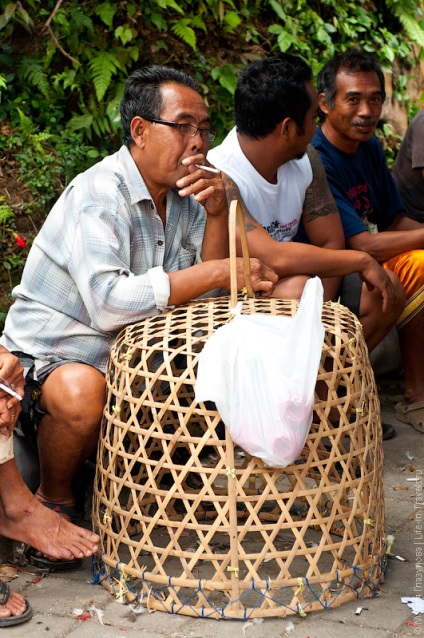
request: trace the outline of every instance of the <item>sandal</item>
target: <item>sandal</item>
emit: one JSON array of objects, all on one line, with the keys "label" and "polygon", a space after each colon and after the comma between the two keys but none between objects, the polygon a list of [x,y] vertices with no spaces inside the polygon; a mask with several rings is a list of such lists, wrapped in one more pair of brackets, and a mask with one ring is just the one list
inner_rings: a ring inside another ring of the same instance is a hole
[{"label": "sandal", "polygon": [[[18,616],[10,615],[12,616],[4,617],[0,618],[0,628],[8,627],[20,624],[25,622],[31,619],[33,615],[33,612],[27,600],[26,601],[26,609],[24,613]],[[7,583],[0,579],[0,605],[5,605],[9,599],[10,593],[10,589]]]},{"label": "sandal", "polygon": [[396,408],[396,415],[399,420],[403,422],[412,425],[419,433],[424,433],[424,401],[420,401],[410,404],[406,404],[402,402],[397,403]]}]

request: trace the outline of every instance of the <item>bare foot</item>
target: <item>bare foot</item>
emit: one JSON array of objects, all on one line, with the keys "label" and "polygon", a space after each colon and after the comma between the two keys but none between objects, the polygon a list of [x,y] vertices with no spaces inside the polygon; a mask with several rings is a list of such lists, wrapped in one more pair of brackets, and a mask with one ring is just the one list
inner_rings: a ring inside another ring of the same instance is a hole
[{"label": "bare foot", "polygon": [[[68,560],[92,556],[98,548],[99,537],[89,530],[76,526],[55,512],[43,506],[28,489],[18,474],[20,481],[0,483],[0,527],[3,535],[23,542],[41,552],[45,555],[57,559]],[[13,461],[0,466],[3,469]],[[5,484],[7,489],[1,489]]]},{"label": "bare foot", "polygon": [[0,618],[6,618],[12,616],[20,616],[25,612],[26,608],[26,603],[25,599],[23,595],[11,589],[10,588],[9,600],[5,603],[0,605]]}]

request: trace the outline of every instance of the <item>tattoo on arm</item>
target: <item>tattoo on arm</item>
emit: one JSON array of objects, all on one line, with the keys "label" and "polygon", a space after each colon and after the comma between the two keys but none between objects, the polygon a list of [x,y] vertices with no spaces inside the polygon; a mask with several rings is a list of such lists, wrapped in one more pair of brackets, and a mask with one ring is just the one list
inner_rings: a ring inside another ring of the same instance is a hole
[{"label": "tattoo on arm", "polygon": [[222,177],[226,191],[226,195],[228,204],[229,207],[232,200],[236,199],[239,201],[242,211],[245,224],[246,232],[250,232],[261,226],[257,221],[256,221],[247,208],[240,193],[239,189],[236,184],[229,176],[222,172]]},{"label": "tattoo on arm", "polygon": [[303,217],[305,222],[310,222],[320,217],[324,217],[333,214],[338,214],[338,209],[328,185],[324,167],[318,153],[310,144],[307,151],[311,166],[313,175],[313,179],[306,192],[303,210]]}]

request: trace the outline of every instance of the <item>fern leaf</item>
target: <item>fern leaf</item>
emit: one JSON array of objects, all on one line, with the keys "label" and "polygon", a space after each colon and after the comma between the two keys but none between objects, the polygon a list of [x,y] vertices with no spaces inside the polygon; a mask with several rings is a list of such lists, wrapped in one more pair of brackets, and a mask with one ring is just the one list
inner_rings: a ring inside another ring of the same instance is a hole
[{"label": "fern leaf", "polygon": [[0,204],[0,224],[4,223],[9,219],[14,216],[14,214],[10,207],[4,204]]},{"label": "fern leaf", "polygon": [[40,91],[44,97],[48,98],[50,90],[49,86],[49,82],[43,70],[43,69],[37,61],[32,61],[27,58],[24,58],[18,69],[18,74],[20,78],[26,80]]},{"label": "fern leaf", "polygon": [[72,26],[77,28],[79,32],[85,28],[89,33],[94,33],[93,23],[90,17],[83,13],[82,9],[79,6],[78,8],[71,10]]},{"label": "fern leaf", "polygon": [[20,125],[20,129],[24,136],[28,137],[35,133],[35,127],[33,123],[29,117],[25,115],[21,109],[17,108],[18,113],[19,115]]},{"label": "fern leaf", "polygon": [[184,15],[184,11],[175,0],[157,0],[157,5],[162,9],[166,9],[171,8],[175,10],[181,14]]},{"label": "fern leaf", "polygon": [[86,113],[82,115],[76,115],[71,118],[66,125],[66,128],[75,131],[83,129],[89,130],[91,127],[93,121],[93,117],[90,113]]},{"label": "fern leaf", "polygon": [[100,102],[103,98],[110,84],[112,77],[118,68],[120,70],[120,64],[117,58],[112,54],[106,51],[104,51],[92,59],[89,64],[91,75],[96,93],[97,100]]},{"label": "fern leaf", "polygon": [[203,20],[200,16],[193,16],[190,20],[190,26],[194,29],[199,28],[197,29],[201,29],[206,33],[207,33],[207,29],[205,24]]},{"label": "fern leaf", "polygon": [[188,19],[181,19],[173,24],[171,29],[175,35],[188,45],[191,46],[194,51],[196,51],[197,45],[196,36],[194,30],[187,24],[191,21]]},{"label": "fern leaf", "polygon": [[419,24],[414,18],[409,15],[399,11],[397,14],[398,18],[405,30],[410,39],[412,40],[420,46],[424,48],[424,31]]}]

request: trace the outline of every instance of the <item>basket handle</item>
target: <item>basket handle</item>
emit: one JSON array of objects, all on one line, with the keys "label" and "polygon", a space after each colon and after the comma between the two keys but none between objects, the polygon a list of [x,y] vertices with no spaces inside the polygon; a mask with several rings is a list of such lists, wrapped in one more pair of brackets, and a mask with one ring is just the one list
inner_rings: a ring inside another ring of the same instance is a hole
[{"label": "basket handle", "polygon": [[236,220],[239,226],[242,249],[246,291],[249,297],[254,297],[251,279],[250,263],[247,238],[244,219],[241,207],[238,200],[232,200],[230,205],[229,218],[229,241],[230,265],[231,299],[230,297],[231,308],[235,307],[237,303],[237,282],[236,253]]}]

